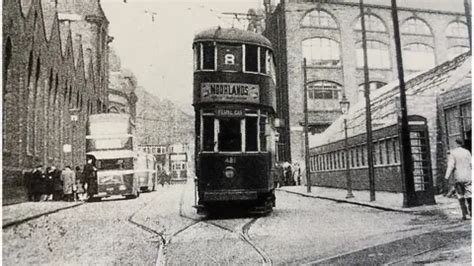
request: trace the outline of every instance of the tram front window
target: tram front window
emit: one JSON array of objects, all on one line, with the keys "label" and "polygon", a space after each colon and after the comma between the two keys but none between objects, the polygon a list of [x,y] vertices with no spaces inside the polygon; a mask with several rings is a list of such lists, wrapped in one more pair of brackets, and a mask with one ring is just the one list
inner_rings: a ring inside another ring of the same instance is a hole
[{"label": "tram front window", "polygon": [[258,120],[257,117],[247,117],[246,120],[246,129],[245,127],[246,135],[246,151],[258,151],[258,147],[257,134],[258,134],[257,123]]},{"label": "tram front window", "polygon": [[220,151],[241,151],[241,119],[233,118],[226,119],[220,119],[220,129],[218,142]]}]

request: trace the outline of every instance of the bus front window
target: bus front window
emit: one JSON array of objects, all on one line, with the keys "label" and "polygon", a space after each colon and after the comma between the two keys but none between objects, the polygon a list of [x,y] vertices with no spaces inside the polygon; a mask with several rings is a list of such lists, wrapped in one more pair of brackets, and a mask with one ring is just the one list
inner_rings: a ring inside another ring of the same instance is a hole
[{"label": "bus front window", "polygon": [[219,129],[218,147],[220,151],[241,151],[241,118],[223,118],[219,120],[220,124]]}]

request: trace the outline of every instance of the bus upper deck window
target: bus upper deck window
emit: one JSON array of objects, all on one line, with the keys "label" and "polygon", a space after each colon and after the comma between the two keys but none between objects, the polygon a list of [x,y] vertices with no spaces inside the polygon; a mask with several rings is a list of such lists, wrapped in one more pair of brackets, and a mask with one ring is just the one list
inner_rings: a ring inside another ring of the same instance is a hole
[{"label": "bus upper deck window", "polygon": [[252,72],[258,72],[258,47],[254,45],[250,45],[246,44],[245,47],[245,71]]},{"label": "bus upper deck window", "polygon": [[202,52],[203,54],[202,59],[203,63],[202,68],[204,70],[214,70],[215,68],[215,46],[214,44],[209,42],[204,42],[206,43],[202,43]]}]

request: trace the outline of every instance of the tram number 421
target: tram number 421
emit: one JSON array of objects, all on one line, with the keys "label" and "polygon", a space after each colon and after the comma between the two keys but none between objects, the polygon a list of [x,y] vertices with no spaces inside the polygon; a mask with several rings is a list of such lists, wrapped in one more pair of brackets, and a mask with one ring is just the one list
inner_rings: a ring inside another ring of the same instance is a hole
[{"label": "tram number 421", "polygon": [[228,157],[225,159],[225,163],[231,164],[235,164],[236,162],[236,157]]}]

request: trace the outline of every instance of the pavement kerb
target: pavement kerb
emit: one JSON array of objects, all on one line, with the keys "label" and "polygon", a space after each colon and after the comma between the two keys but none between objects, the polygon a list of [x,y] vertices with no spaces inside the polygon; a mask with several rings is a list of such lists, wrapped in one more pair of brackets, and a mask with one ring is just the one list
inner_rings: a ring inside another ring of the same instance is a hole
[{"label": "pavement kerb", "polygon": [[80,202],[75,204],[59,208],[41,213],[40,213],[36,215],[30,216],[20,219],[8,222],[4,224],[2,224],[2,229],[3,229],[29,221],[47,215],[58,212],[64,210],[80,206],[85,203],[84,202]]},{"label": "pavement kerb", "polygon": [[347,203],[361,206],[373,208],[386,211],[400,212],[407,213],[413,213],[418,212],[415,210],[409,210],[401,208],[388,207],[379,205],[362,202],[354,201],[346,199],[341,199],[322,196],[314,195],[310,195],[306,193],[293,191],[285,190],[287,189],[276,188],[276,190],[298,195],[306,197],[321,199],[334,201],[340,203]]}]

